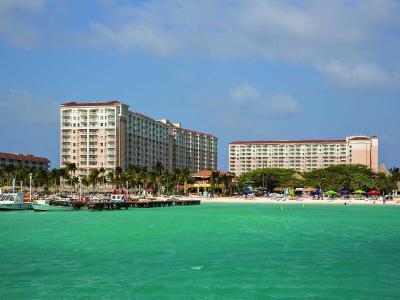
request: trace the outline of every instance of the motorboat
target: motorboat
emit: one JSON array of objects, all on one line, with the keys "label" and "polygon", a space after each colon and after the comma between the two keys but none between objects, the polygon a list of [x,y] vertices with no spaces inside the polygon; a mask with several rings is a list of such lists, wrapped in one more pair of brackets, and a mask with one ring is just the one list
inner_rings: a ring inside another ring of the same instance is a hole
[{"label": "motorboat", "polygon": [[25,202],[23,201],[24,195],[24,193],[2,193],[0,197],[0,210],[28,210],[32,209],[32,203],[30,202]]},{"label": "motorboat", "polygon": [[49,199],[37,200],[33,202],[32,206],[35,211],[70,211],[74,210],[74,206],[73,208],[72,203],[69,199],[67,199],[61,198],[63,199],[59,199],[51,200]]},{"label": "motorboat", "polygon": [[122,203],[126,201],[125,196],[125,194],[113,194],[115,195],[111,195],[111,197],[110,202],[113,203]]}]

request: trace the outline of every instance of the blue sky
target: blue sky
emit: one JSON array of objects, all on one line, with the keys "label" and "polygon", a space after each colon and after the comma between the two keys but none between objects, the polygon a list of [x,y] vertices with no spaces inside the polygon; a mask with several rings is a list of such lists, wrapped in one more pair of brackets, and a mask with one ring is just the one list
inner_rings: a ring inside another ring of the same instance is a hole
[{"label": "blue sky", "polygon": [[213,134],[219,137],[219,168],[227,169],[227,144],[234,140],[269,139],[316,139],[341,138],[354,134],[376,135],[380,136],[380,159],[389,167],[399,165],[400,135],[399,111],[400,105],[400,2],[387,0],[335,1],[201,0],[155,0],[143,1],[1,0],[0,8],[0,151],[26,153],[48,157],[56,168],[59,162],[58,104],[72,100],[83,101],[104,101],[118,99],[130,105],[130,109],[153,117],[182,122],[185,127]]}]

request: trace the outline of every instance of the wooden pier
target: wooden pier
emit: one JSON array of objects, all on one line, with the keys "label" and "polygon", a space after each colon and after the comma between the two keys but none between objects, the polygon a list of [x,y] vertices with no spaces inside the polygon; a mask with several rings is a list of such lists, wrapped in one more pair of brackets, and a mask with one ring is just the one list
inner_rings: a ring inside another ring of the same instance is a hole
[{"label": "wooden pier", "polygon": [[[179,206],[200,205],[201,200],[174,200],[176,201],[168,200],[139,200],[135,201],[115,202],[107,202],[90,202],[87,204],[88,208],[93,211],[96,210],[100,211],[105,210],[112,210],[116,209],[119,210],[123,208],[128,209],[129,207],[136,208],[145,208],[164,207]],[[83,206],[77,205],[76,208],[79,209]]]},{"label": "wooden pier", "polygon": [[98,211],[107,210],[112,210],[117,209],[119,210],[123,208],[128,209],[129,205],[127,202],[92,202],[88,203],[88,209],[93,210],[100,210]]}]

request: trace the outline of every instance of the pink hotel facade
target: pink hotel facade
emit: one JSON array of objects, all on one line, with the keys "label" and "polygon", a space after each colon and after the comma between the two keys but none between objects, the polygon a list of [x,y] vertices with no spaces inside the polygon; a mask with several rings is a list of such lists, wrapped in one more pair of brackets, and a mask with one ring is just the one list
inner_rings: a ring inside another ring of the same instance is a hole
[{"label": "pink hotel facade", "polygon": [[77,175],[87,176],[93,168],[99,169],[103,168],[108,172],[113,171],[116,167],[120,167],[124,170],[131,165],[146,167],[151,170],[158,161],[167,169],[171,171],[177,169],[187,168],[192,172],[197,172],[204,169],[217,169],[217,138],[212,135],[182,128],[181,123],[172,123],[165,119],[158,121],[138,113],[129,111],[129,106],[119,101],[111,101],[109,102],[91,102],[85,103],[69,102],[60,105],[60,162],[61,168],[68,163],[75,163],[77,167]]},{"label": "pink hotel facade", "polygon": [[350,136],[342,140],[303,140],[261,141],[237,141],[229,143],[229,171],[238,175],[251,170],[259,168],[286,168],[293,169],[297,171],[305,171],[314,169],[327,167],[336,164],[360,164],[365,165],[376,172],[378,171],[378,145],[379,139],[375,136]]}]

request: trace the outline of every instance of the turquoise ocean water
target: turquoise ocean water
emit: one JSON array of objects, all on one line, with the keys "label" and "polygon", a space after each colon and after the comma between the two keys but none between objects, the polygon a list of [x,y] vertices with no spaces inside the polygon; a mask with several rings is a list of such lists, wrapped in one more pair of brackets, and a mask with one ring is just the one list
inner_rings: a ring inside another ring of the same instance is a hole
[{"label": "turquoise ocean water", "polygon": [[199,206],[93,212],[88,211],[36,213],[32,211],[18,212],[0,212],[0,299],[226,299],[400,299],[400,207],[392,207],[293,205],[235,204],[203,204]]}]

